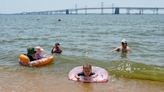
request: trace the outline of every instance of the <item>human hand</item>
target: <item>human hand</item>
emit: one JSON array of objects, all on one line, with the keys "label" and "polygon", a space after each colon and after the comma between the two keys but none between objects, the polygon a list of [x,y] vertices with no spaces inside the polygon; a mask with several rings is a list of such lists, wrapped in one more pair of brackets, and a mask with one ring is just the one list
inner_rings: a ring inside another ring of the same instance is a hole
[{"label": "human hand", "polygon": [[75,77],[79,82],[80,78],[80,77],[76,75]]},{"label": "human hand", "polygon": [[94,78],[95,78],[99,75],[97,74],[96,74],[91,77]]}]

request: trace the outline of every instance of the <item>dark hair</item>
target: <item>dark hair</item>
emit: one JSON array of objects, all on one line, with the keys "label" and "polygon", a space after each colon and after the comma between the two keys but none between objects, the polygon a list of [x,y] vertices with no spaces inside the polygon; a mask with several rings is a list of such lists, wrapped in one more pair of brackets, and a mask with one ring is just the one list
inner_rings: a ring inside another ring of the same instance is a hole
[{"label": "dark hair", "polygon": [[55,43],[55,45],[61,45],[59,43]]},{"label": "dark hair", "polygon": [[121,42],[121,44],[126,44],[127,46],[127,42]]}]

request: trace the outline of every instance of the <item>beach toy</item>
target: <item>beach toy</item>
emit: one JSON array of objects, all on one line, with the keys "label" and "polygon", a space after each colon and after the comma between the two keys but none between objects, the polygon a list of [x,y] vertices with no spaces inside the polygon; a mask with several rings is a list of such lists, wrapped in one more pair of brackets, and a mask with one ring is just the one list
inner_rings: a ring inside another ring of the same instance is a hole
[{"label": "beach toy", "polygon": [[91,79],[89,80],[85,80],[87,79],[83,76],[78,76],[81,78],[79,80],[75,77],[77,74],[82,72],[83,68],[82,66],[79,66],[74,68],[69,72],[68,76],[69,80],[77,81],[86,82],[92,82],[90,83],[94,82],[99,83],[104,83],[108,81],[108,72],[104,69],[100,67],[94,66],[92,66],[92,72],[96,74],[95,75],[98,75],[96,77],[92,77],[93,75],[89,77],[91,77]]},{"label": "beach toy", "polygon": [[23,54],[20,54],[19,57],[19,63],[22,65],[29,66],[33,66],[31,67],[36,66],[36,67],[39,66],[43,66],[48,64],[54,61],[54,56],[49,56],[38,60],[30,61],[30,59],[28,58],[29,57]]}]

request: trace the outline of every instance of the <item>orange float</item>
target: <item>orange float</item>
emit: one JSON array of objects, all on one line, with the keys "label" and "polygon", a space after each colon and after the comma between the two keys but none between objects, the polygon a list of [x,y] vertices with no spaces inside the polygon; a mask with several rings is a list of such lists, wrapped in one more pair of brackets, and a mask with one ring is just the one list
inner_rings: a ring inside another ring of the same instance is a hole
[{"label": "orange float", "polygon": [[31,67],[36,66],[34,67],[43,66],[53,62],[54,60],[54,56],[51,56],[43,58],[38,60],[30,61],[30,59],[28,58],[29,57],[23,54],[20,54],[19,56],[19,60],[20,64],[27,66],[33,66]]}]

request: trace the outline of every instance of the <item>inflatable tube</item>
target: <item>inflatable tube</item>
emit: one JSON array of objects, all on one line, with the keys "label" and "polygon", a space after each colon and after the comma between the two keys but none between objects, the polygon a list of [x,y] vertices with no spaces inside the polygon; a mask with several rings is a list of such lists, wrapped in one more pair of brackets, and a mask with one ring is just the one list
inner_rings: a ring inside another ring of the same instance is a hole
[{"label": "inflatable tube", "polygon": [[79,66],[74,68],[69,72],[68,77],[69,79],[74,81],[89,82],[94,82],[103,83],[108,81],[108,72],[104,69],[100,67],[94,66],[92,68],[92,72],[95,73],[93,76],[96,75],[96,77],[92,77],[92,75],[90,80],[86,80],[84,76],[78,76],[81,78],[79,80],[75,77],[77,74],[82,72],[82,66]]},{"label": "inflatable tube", "polygon": [[27,55],[21,54],[19,56],[19,63],[26,66],[33,66],[31,67],[36,66],[36,67],[39,66],[43,66],[48,64],[54,61],[54,56],[51,56],[37,60],[33,61],[29,61],[31,60],[26,56]]}]

